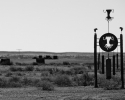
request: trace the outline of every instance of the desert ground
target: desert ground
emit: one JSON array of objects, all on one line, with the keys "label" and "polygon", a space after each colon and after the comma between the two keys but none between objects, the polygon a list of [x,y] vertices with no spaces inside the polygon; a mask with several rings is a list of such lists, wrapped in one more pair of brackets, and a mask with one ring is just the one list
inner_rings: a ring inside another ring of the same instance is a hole
[{"label": "desert ground", "polygon": [[[108,80],[106,79],[106,75],[101,73],[101,61],[100,64],[100,68],[98,71],[98,88],[94,88],[94,60],[93,53],[80,53],[72,52],[62,53],[40,52],[0,52],[1,58],[1,59],[6,57],[9,58],[12,63],[12,64],[8,65],[8,64],[5,65],[1,64],[0,67],[0,100],[125,100],[125,89],[121,89],[120,74],[120,62],[119,65],[119,69],[116,70],[116,75],[112,75],[112,79]],[[36,60],[32,58],[34,57],[38,57],[40,55],[44,56],[48,55],[52,56],[54,55],[58,56],[58,59],[45,59],[45,64],[36,64]],[[107,54],[102,53],[107,57],[106,56]],[[125,62],[124,60],[124,64],[125,66]]]}]

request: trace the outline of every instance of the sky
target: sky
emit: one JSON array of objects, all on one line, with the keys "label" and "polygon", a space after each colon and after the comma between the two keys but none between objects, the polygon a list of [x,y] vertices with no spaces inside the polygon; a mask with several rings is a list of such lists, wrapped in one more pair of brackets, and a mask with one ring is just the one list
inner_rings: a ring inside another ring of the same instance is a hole
[{"label": "sky", "polygon": [[[100,38],[100,36],[108,32],[108,22],[104,19],[107,17],[107,13],[104,13],[103,10],[110,9],[114,9],[114,12],[110,14],[110,16],[115,18],[110,22],[110,27],[109,32],[114,34],[115,35],[119,38],[121,32],[119,28],[120,27],[121,27],[125,28],[125,0],[0,0],[0,51],[18,51],[18,49],[21,49],[21,51],[36,51],[59,52],[93,52],[94,50],[94,28],[98,28],[97,33],[97,37]],[[123,28],[123,41],[125,38],[125,31]],[[125,42],[123,42],[124,48],[124,53],[125,51]]]}]

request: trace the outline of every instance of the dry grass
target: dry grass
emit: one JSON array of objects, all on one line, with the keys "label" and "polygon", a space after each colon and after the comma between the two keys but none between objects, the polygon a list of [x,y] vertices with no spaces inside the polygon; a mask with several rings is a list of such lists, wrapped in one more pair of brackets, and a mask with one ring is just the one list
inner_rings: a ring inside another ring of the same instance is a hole
[{"label": "dry grass", "polygon": [[108,90],[106,91],[100,88],[96,89],[98,88],[94,88],[91,86],[87,87],[83,87],[83,86],[81,87],[65,87],[67,88],[56,87],[54,91],[43,91],[39,89],[35,88],[20,88],[12,89],[14,88],[5,89],[1,89],[1,91],[0,100],[18,100],[16,99],[21,100],[124,100],[125,98],[124,93],[125,95],[125,91],[123,90]]},{"label": "dry grass", "polygon": [[[85,86],[87,87],[75,85],[68,87],[55,87],[53,91],[44,91],[38,88],[32,87],[34,85],[30,85],[30,87],[25,87],[27,88],[22,87],[18,88],[1,88],[0,93],[1,91],[0,100],[98,100],[125,100],[125,91],[123,90],[105,90],[102,88],[92,88],[95,86]],[[10,71],[10,67],[12,67],[12,66],[0,66],[0,70],[1,74],[0,77],[5,78],[9,78],[13,76],[17,76],[23,78],[28,78],[25,81],[26,84],[32,84],[32,83],[36,84],[38,83],[40,79],[46,81],[54,83],[53,81],[55,77],[55,76],[59,75],[64,74],[68,75],[69,77],[73,77],[75,75],[70,75],[66,74],[70,72],[69,71],[73,72],[79,76],[79,72],[80,74],[82,70],[84,70],[88,72],[93,75],[93,64],[92,66],[93,61],[93,57],[90,57],[93,55],[86,54],[85,57],[77,56],[77,53],[75,57],[70,56],[64,57],[63,56],[61,57],[57,60],[46,60],[46,63],[48,64],[42,65],[34,66],[33,65],[34,69],[30,71],[28,69],[26,72],[27,65],[12,65],[14,66],[13,67],[25,69],[24,70],[26,71]],[[35,60],[30,58],[31,59],[20,59],[14,58],[13,57],[12,62],[16,63],[16,62],[20,63],[24,63],[29,64],[33,63]],[[63,62],[76,63],[78,63],[78,65],[63,65]],[[48,71],[53,68],[54,69],[58,69],[57,72],[55,70],[54,74],[52,74]],[[41,87],[45,85],[45,82],[44,85],[42,83]],[[14,81],[17,81],[15,80],[17,79],[13,78]],[[53,62],[56,65],[52,65]],[[117,76],[119,73],[118,71],[118,73]],[[48,84],[51,86],[49,83]],[[17,85],[19,84],[14,84]],[[61,62],[61,66],[60,64]],[[82,62],[82,66],[81,64]],[[37,71],[36,69],[37,67]]]}]

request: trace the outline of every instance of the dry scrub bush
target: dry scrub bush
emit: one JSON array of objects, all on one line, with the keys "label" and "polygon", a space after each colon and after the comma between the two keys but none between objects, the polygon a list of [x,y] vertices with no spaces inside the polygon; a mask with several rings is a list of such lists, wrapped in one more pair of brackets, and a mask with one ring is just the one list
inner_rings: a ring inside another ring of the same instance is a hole
[{"label": "dry scrub bush", "polygon": [[41,71],[41,69],[39,68],[35,68],[35,71]]},{"label": "dry scrub bush", "polygon": [[9,82],[19,82],[21,80],[20,77],[15,76],[11,76],[13,77],[10,77]]},{"label": "dry scrub bush", "polygon": [[4,88],[15,87],[22,87],[22,83],[21,85],[19,77],[18,79],[14,77],[9,78],[11,79],[4,78],[0,78],[0,88]]},{"label": "dry scrub bush", "polygon": [[25,77],[21,80],[21,82],[24,86],[28,86],[32,85],[33,82],[32,79]]},{"label": "dry scrub bush", "polygon": [[9,81],[8,86],[12,88],[15,87],[22,87],[22,84],[19,82],[10,82]]},{"label": "dry scrub bush", "polygon": [[45,81],[52,82],[54,81],[54,78],[49,76],[50,77],[43,77],[42,76],[41,81]]},{"label": "dry scrub bush", "polygon": [[70,65],[70,63],[66,61],[62,63],[64,64],[62,65]]},{"label": "dry scrub bush", "polygon": [[16,67],[12,66],[11,68],[10,66],[10,71],[14,71],[12,72],[19,71],[24,71],[24,69],[20,67]]},{"label": "dry scrub bush", "polygon": [[35,86],[36,88],[37,84],[42,80],[38,79],[34,79],[33,81],[32,79],[32,86]]},{"label": "dry scrub bush", "polygon": [[17,67],[12,66],[11,68],[10,66],[10,71],[14,71],[12,72],[19,71],[33,71],[34,69],[34,67],[32,66],[26,66],[25,68]]},{"label": "dry scrub bush", "polygon": [[34,69],[34,67],[32,66],[27,66],[25,69],[25,71],[33,71]]},{"label": "dry scrub bush", "polygon": [[16,75],[19,76],[23,76],[24,74],[20,72],[17,72]]},{"label": "dry scrub bush", "polygon": [[11,87],[22,87],[22,84],[20,83],[21,81],[20,77],[14,76],[12,77],[8,80],[8,86]]},{"label": "dry scrub bush", "polygon": [[54,82],[55,84],[62,87],[63,86],[72,86],[72,81],[68,75],[59,75],[55,78]]},{"label": "dry scrub bush", "polygon": [[19,87],[30,86],[38,87],[42,87],[43,90],[50,90],[48,91],[53,90],[54,90],[54,86],[53,85],[49,80],[50,79],[42,79],[44,80],[39,79],[27,78],[28,77],[23,78],[15,76],[11,76],[13,77],[5,78],[0,78],[0,88],[8,88],[13,87],[11,88],[15,87]]},{"label": "dry scrub bush", "polygon": [[42,72],[47,71],[51,74],[54,74],[56,70],[56,68],[44,68],[40,70]]},{"label": "dry scrub bush", "polygon": [[49,71],[42,71],[41,74],[41,76],[49,76],[50,75]]},{"label": "dry scrub bush", "polygon": [[38,83],[37,84],[38,89],[47,90],[45,91],[50,91],[54,90],[54,86],[51,82],[47,81],[41,81]]},{"label": "dry scrub bush", "polygon": [[75,67],[70,69],[70,71],[73,72],[71,73],[76,75],[77,74],[82,74],[88,70],[83,66],[84,67],[79,66],[81,67]]},{"label": "dry scrub bush", "polygon": [[11,72],[7,72],[5,75],[5,77],[10,77],[15,75],[16,76],[23,76],[25,74],[20,72],[15,73]]},{"label": "dry scrub bush", "polygon": [[13,75],[13,73],[9,72],[5,74],[5,77],[9,77]]},{"label": "dry scrub bush", "polygon": [[0,88],[1,88],[7,87],[8,81],[7,83],[7,79],[3,78],[0,78]]},{"label": "dry scrub bush", "polygon": [[38,79],[30,78],[24,77],[21,81],[22,85],[25,86],[30,86],[37,87],[37,84],[42,80]]},{"label": "dry scrub bush", "polygon": [[121,81],[119,77],[113,77],[109,80],[104,77],[99,77],[98,80],[99,87],[104,88],[106,90],[113,90],[120,89],[121,83]]},{"label": "dry scrub bush", "polygon": [[95,84],[94,83],[94,76],[92,75],[90,75],[86,72],[81,75],[82,76],[77,76],[77,75],[72,78],[73,82],[74,80],[75,85],[80,86],[87,86]]},{"label": "dry scrub bush", "polygon": [[37,62],[33,62],[32,65],[38,65],[38,63]]}]

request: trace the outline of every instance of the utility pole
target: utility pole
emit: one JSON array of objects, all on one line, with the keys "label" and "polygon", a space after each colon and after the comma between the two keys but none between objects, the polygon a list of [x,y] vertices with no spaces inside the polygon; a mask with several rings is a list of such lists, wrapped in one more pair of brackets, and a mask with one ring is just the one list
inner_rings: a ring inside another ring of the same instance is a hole
[{"label": "utility pole", "polygon": [[22,49],[17,49],[19,53],[19,55],[18,59],[20,59],[20,55],[21,57],[20,52]]}]

